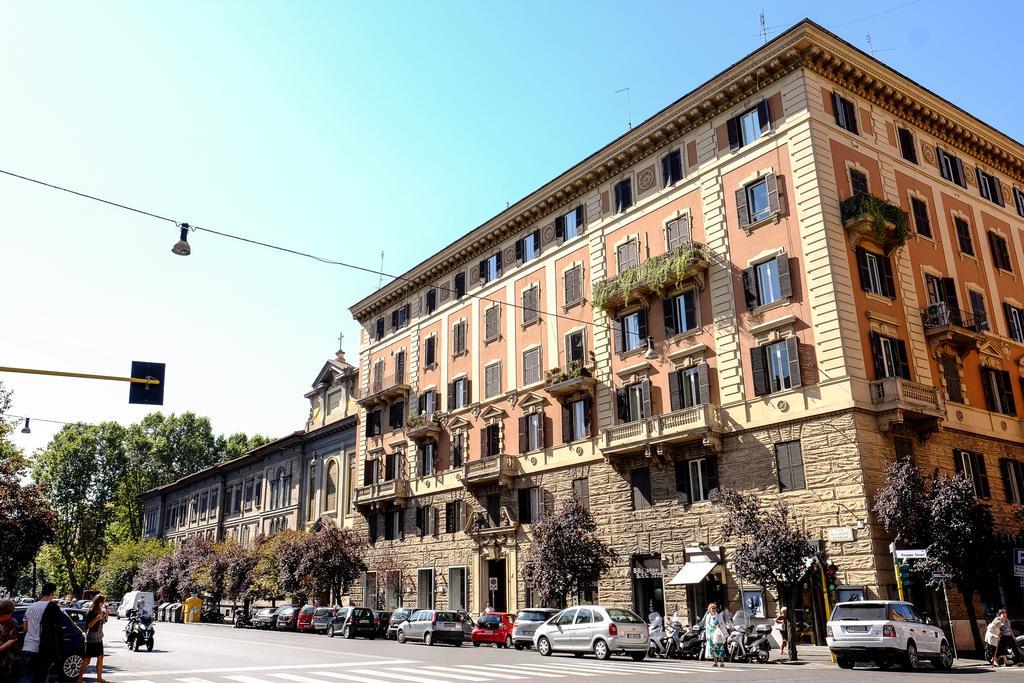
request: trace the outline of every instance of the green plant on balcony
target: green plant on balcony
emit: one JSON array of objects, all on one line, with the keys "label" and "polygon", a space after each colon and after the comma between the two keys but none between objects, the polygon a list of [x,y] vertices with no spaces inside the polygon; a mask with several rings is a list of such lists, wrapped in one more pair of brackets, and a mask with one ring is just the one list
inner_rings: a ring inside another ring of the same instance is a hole
[{"label": "green plant on balcony", "polygon": [[697,259],[700,252],[700,246],[693,243],[677,247],[669,253],[648,259],[642,263],[621,273],[615,277],[603,280],[594,284],[591,297],[593,305],[608,312],[621,300],[622,305],[628,305],[638,287],[642,286],[659,292],[663,292],[684,278]]},{"label": "green plant on balcony", "polygon": [[558,367],[547,371],[545,382],[548,386],[553,385],[583,377],[592,377],[591,371],[581,363],[572,363],[565,371]]},{"label": "green plant on balcony", "polygon": [[[905,244],[910,235],[910,228],[907,213],[899,206],[893,203],[869,194],[862,193],[853,196],[842,202],[841,207],[841,216],[844,221],[866,214],[870,219],[874,230],[875,238],[882,244],[892,244],[899,247]],[[894,226],[890,232],[889,225]]]}]

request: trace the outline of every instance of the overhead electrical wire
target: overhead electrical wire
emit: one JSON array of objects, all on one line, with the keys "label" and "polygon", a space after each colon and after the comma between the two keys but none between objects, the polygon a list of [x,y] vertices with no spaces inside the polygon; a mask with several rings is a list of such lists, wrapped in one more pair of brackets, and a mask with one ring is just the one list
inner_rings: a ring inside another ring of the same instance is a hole
[{"label": "overhead electrical wire", "polygon": [[[180,222],[172,218],[45,181],[9,171],[0,168],[0,173],[15,178],[117,208],[174,224],[177,228],[186,228],[192,231],[199,231],[274,250],[317,261],[322,263],[346,268],[366,273],[388,277],[394,280],[417,284],[413,278],[385,273],[378,269],[374,269],[305,252],[185,222]],[[599,328],[597,323],[543,310],[474,293],[464,292],[462,296],[533,312],[540,316],[545,316]],[[444,285],[435,287],[439,290],[454,294],[454,288]]]}]

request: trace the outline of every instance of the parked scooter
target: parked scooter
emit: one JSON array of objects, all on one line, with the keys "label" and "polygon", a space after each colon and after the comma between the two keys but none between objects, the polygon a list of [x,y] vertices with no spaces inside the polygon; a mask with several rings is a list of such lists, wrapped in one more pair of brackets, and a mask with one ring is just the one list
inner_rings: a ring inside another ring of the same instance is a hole
[{"label": "parked scooter", "polygon": [[211,607],[203,611],[200,620],[203,623],[224,624],[224,616],[218,609]]},{"label": "parked scooter", "polygon": [[243,608],[235,608],[233,622],[235,628],[248,628],[253,627],[252,614],[250,611]]},{"label": "parked scooter", "polygon": [[687,626],[687,629],[682,633],[680,645],[680,654],[683,659],[704,659],[704,631],[697,625]]},{"label": "parked scooter", "polygon": [[153,626],[153,618],[148,612],[144,612],[140,615],[137,609],[130,609],[127,614],[129,621],[125,628],[125,642],[129,650],[138,651],[142,645],[146,645],[147,651],[152,651],[154,644],[154,638],[155,630]]},{"label": "parked scooter", "polygon": [[666,658],[683,659],[682,646],[683,626],[676,612],[670,620],[668,629],[666,633]]},{"label": "parked scooter", "polygon": [[726,644],[728,660],[732,662],[742,661],[749,663],[755,661],[763,664],[769,662],[771,647],[769,637],[771,633],[771,626],[767,624],[751,627],[746,613],[742,611],[735,615],[732,628]]},{"label": "parked scooter", "polygon": [[666,657],[667,649],[666,635],[664,631],[662,616],[656,611],[649,614],[649,638],[648,657]]}]

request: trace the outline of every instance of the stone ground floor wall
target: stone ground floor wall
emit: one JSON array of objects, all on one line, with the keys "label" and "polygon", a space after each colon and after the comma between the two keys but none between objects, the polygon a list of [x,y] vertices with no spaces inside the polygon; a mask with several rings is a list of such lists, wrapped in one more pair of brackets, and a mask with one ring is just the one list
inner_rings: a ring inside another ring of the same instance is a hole
[{"label": "stone ground floor wall", "polygon": [[[693,620],[703,612],[708,591],[667,584],[702,545],[720,553],[722,561],[712,573],[720,580],[730,610],[741,606],[741,582],[733,570],[734,542],[727,542],[721,532],[721,512],[709,502],[682,503],[676,489],[675,462],[710,454],[698,441],[695,445],[673,447],[660,460],[639,454],[603,459],[517,478],[508,485],[422,496],[407,502],[402,539],[377,541],[370,549],[368,563],[372,571],[400,570],[403,579],[402,604],[418,607],[417,569],[434,569],[434,597],[434,607],[449,608],[452,592],[447,583],[449,567],[466,567],[468,609],[476,614],[489,604],[488,560],[505,559],[506,608],[510,610],[532,605],[526,578],[530,559],[531,525],[517,523],[519,488],[542,487],[546,513],[557,511],[572,494],[574,480],[588,480],[589,506],[597,524],[599,537],[618,553],[613,566],[599,582],[596,597],[601,603],[633,607],[636,595],[637,555],[657,559],[638,571],[663,590],[664,610]],[[871,497],[881,484],[885,462],[896,457],[891,434],[880,434],[874,414],[846,412],[780,424],[770,428],[722,436],[717,470],[720,486],[755,492],[766,505],[783,500],[812,539],[820,539],[823,555],[837,565],[840,587],[862,590],[864,598],[895,598],[895,579],[888,547],[891,539],[870,514]],[[922,444],[914,437],[915,458],[926,473],[933,468],[953,474],[952,448],[968,448],[1024,461],[1024,448],[951,432],[938,432]],[[802,489],[780,492],[776,445],[795,441],[800,443],[806,487]],[[652,494],[650,508],[633,510],[630,469],[649,466]],[[474,530],[473,517],[485,511],[488,493],[499,495],[503,523],[494,529]],[[417,504],[437,509],[435,525],[420,537],[415,529]],[[463,513],[455,533],[446,533],[445,504],[456,499],[463,501]],[[826,614],[819,587],[809,575],[808,606],[821,622]],[[774,591],[766,590],[762,595],[766,616],[778,614]],[[994,496],[1003,494],[997,462],[988,470]],[[1009,525],[1008,507],[994,504],[998,525]],[[962,602],[951,594],[954,620],[963,618]],[[359,515],[356,528],[367,531],[367,517]],[[365,598],[357,587],[351,596],[357,604]],[[847,536],[829,541],[829,529]]]}]

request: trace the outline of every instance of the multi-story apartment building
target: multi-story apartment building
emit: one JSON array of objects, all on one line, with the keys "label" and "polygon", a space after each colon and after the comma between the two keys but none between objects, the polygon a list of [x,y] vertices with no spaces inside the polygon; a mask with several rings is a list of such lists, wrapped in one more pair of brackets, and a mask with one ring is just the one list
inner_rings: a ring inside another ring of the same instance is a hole
[{"label": "multi-story apartment building", "polygon": [[[1024,373],[1024,146],[809,21],[803,21],[350,308],[362,330],[357,521],[374,542],[362,599],[431,606],[512,609],[530,604],[530,524],[578,493],[620,559],[599,584],[580,591],[604,602],[699,614],[712,596],[732,606],[773,603],[774,596],[738,581],[709,496],[720,485],[785,500],[840,570],[838,598],[894,596],[895,581],[888,537],[869,511],[887,460],[912,455],[926,473],[968,471],[1004,529],[1024,493],[1020,378]],[[812,580],[803,597],[813,637],[823,636],[823,597]],[[1008,560],[1000,587],[984,587],[982,600],[1022,603]]]},{"label": "multi-story apartment building", "polygon": [[261,535],[271,535],[285,529],[304,529],[323,519],[340,526],[351,523],[351,498],[355,457],[356,407],[354,393],[358,374],[339,351],[337,357],[325,362],[306,397],[310,402],[310,414],[305,428],[256,448],[240,457],[210,467],[144,493],[144,537],[162,538],[176,544],[189,537],[204,537],[217,541],[229,538],[248,544]]}]

